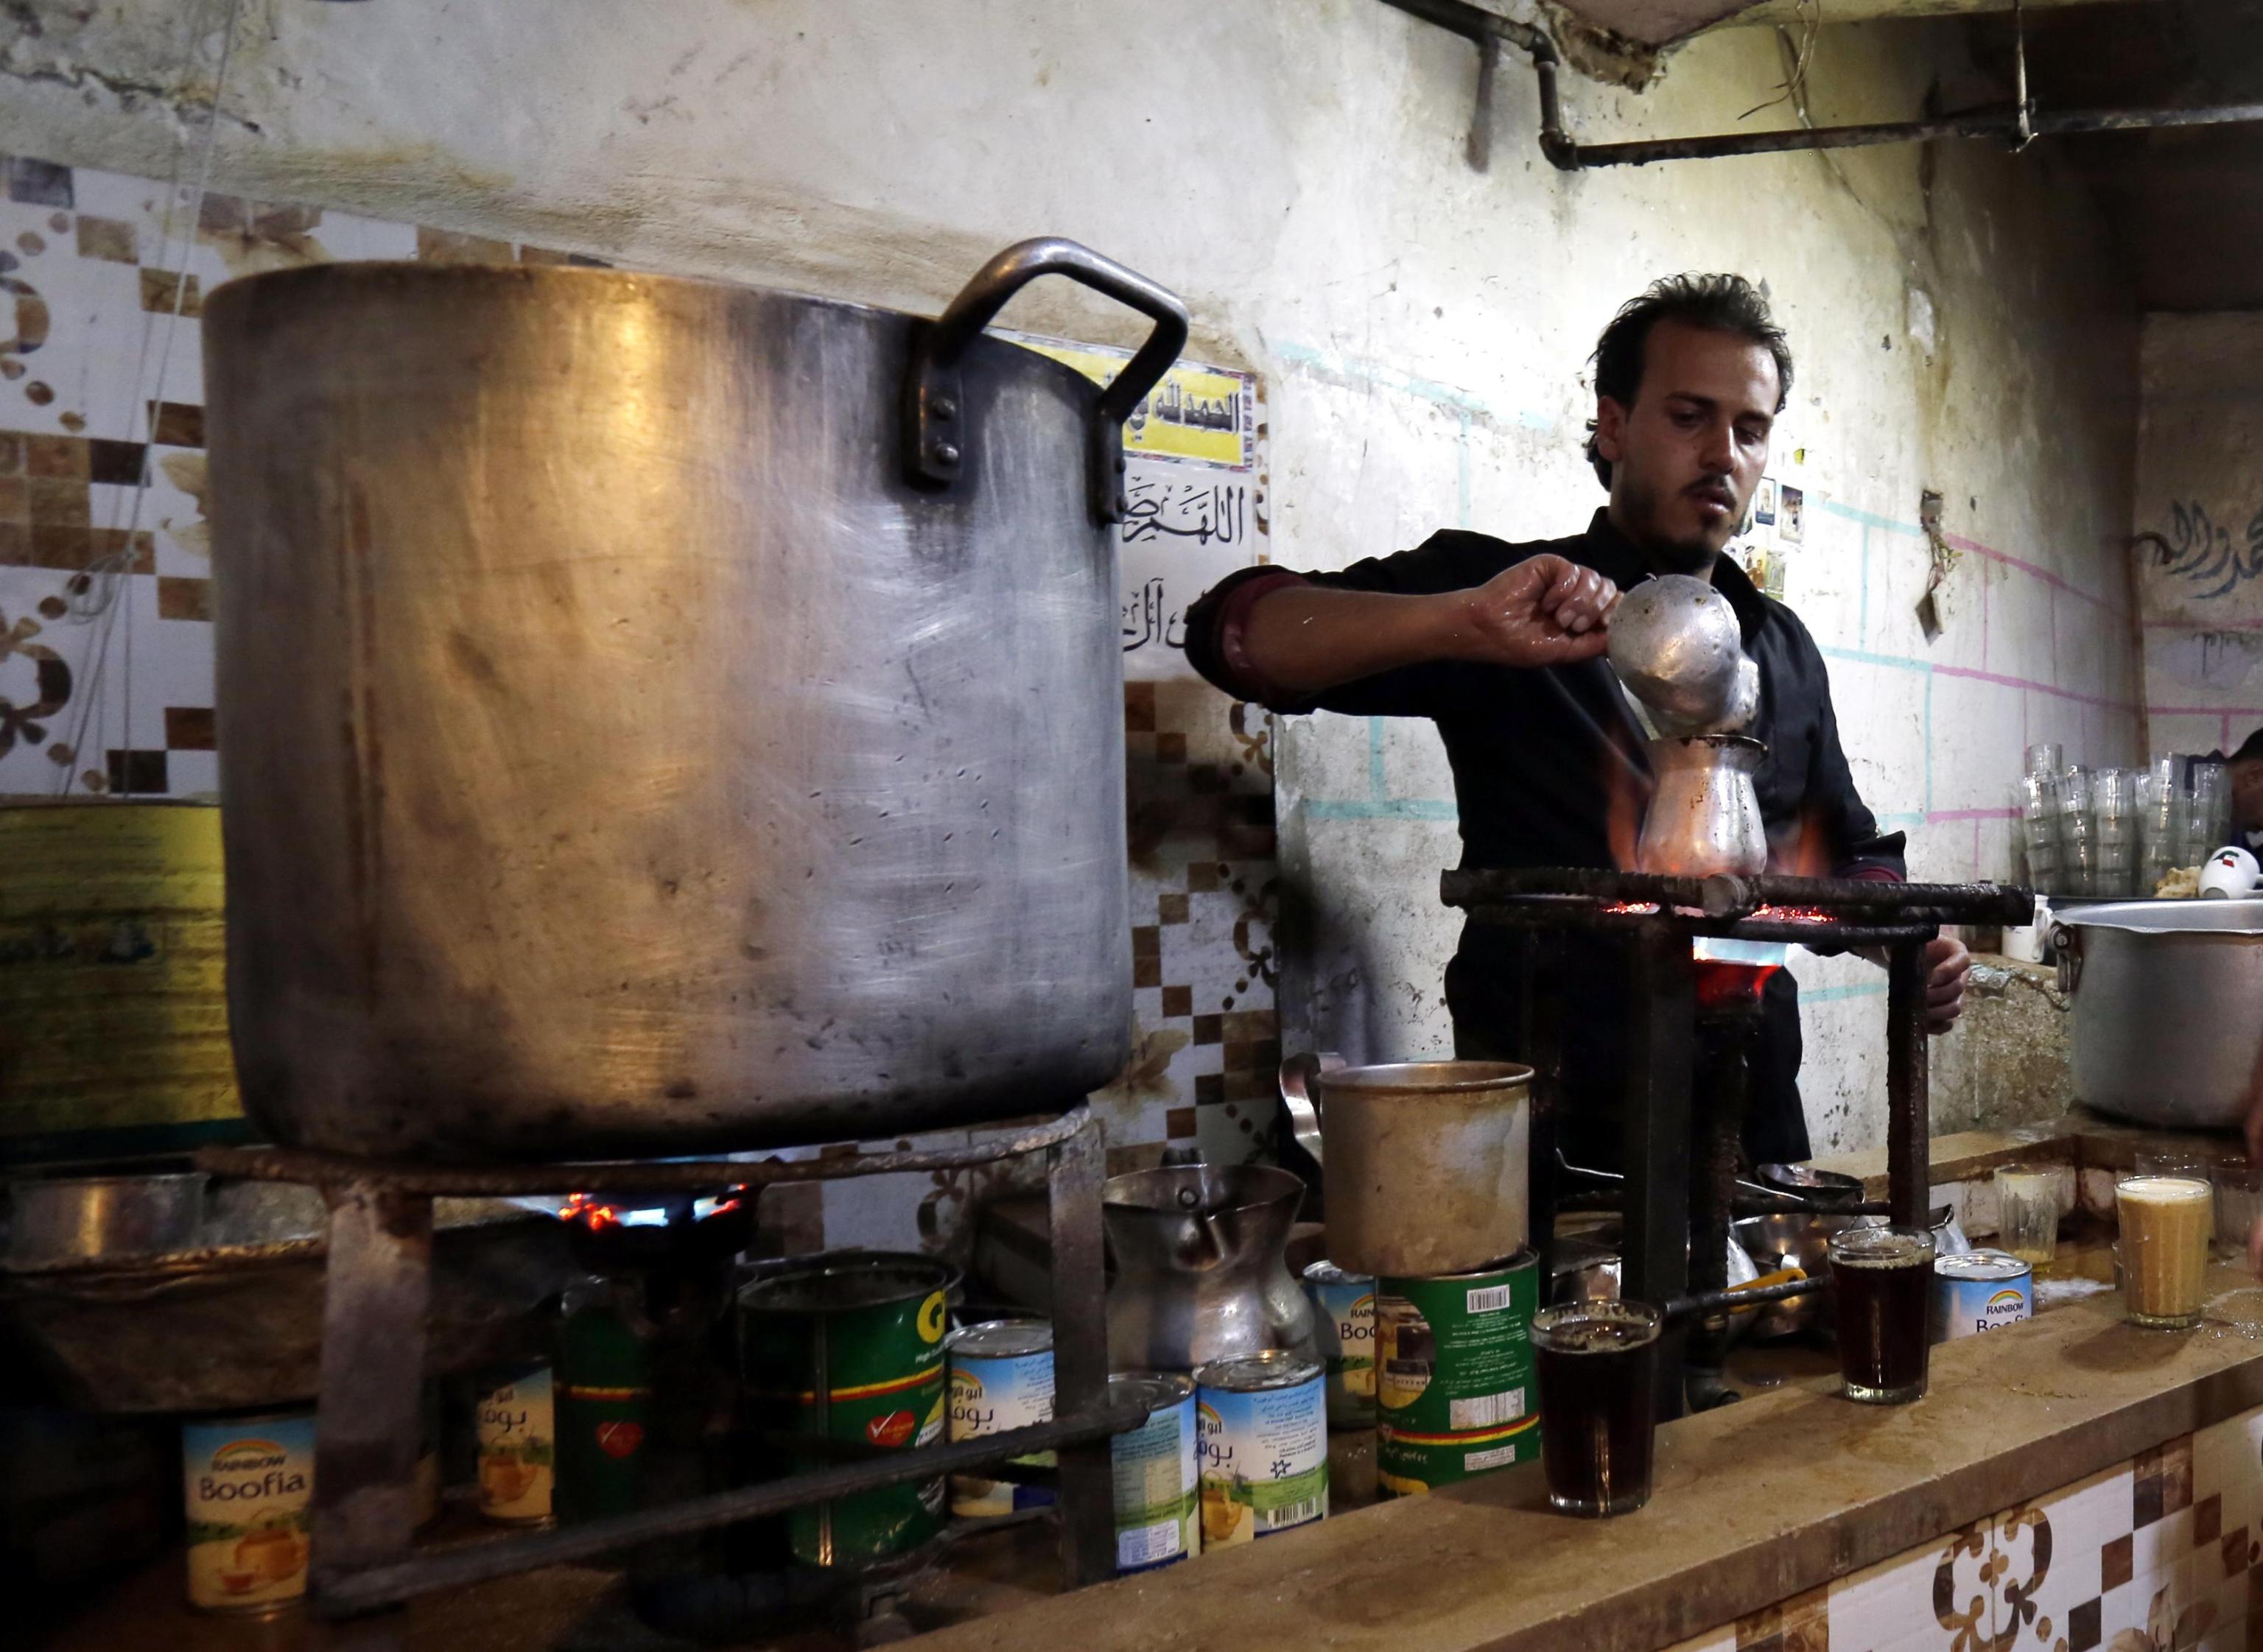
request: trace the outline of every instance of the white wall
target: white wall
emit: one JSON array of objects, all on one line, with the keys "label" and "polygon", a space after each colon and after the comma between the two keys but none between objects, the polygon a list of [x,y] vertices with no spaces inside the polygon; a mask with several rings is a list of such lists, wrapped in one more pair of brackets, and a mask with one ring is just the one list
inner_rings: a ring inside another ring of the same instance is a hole
[{"label": "white wall", "polygon": [[[1564,177],[1529,148],[1534,96],[1513,54],[1503,69],[1493,170],[1478,176],[1461,159],[1476,66],[1471,48],[1372,0],[1177,0],[1067,5],[987,0],[689,0],[650,9],[576,0],[246,0],[225,99],[215,187],[931,311],[991,249],[1033,232],[1072,234],[1136,264],[1189,299],[1201,355],[1261,368],[1271,399],[1275,555],[1292,566],[1333,566],[1458,523],[1520,537],[1574,530],[1600,497],[1579,458],[1584,354],[1615,305],[1660,273],[1728,267],[1767,280],[1802,360],[1776,470],[1809,491],[1807,542],[1793,553],[1788,593],[1830,653],[1855,773],[1879,813],[1910,828],[1919,875],[2006,870],[2003,793],[2023,740],[2053,737],[2103,761],[2136,757],[2134,653],[2114,549],[2128,530],[2134,331],[2096,225],[2042,145],[2021,158],[1966,146],[1692,164]],[[1446,1034],[1436,985],[1453,927],[1435,902],[1435,872],[1457,858],[1447,781],[1430,732],[1318,717],[1286,732],[1279,767],[1284,869],[1312,905],[1314,980],[1285,982],[1290,1034],[1377,1056],[1437,1048]],[[0,149],[165,177],[179,150],[170,96],[192,83],[180,0],[121,0],[95,8],[30,0],[1,59]],[[1771,94],[1782,71],[1771,33],[1739,30],[1696,42],[1642,99],[1573,81],[1566,95],[1586,137],[1723,129]],[[1810,1103],[1819,1148],[1875,1140],[1883,1122],[1880,984],[1847,962],[1810,966]],[[1818,123],[1912,114],[1934,75],[1962,72],[1955,24],[1829,29],[1810,81]],[[1947,589],[1948,634],[1927,646],[1911,613],[1927,570],[1917,497],[1940,487],[1962,557]],[[1103,307],[1057,291],[1017,302],[1007,320],[1034,330],[1126,340],[1130,330]]]}]

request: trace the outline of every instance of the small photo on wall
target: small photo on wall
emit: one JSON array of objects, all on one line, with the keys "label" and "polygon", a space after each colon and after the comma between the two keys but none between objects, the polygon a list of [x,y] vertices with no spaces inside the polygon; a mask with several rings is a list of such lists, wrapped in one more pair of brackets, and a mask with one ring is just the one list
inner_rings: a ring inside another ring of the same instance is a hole
[{"label": "small photo on wall", "polygon": [[1802,542],[1804,530],[1804,494],[1802,489],[1784,485],[1778,491],[1777,535],[1780,540],[1797,545]]},{"label": "small photo on wall", "polygon": [[1754,495],[1753,516],[1755,523],[1768,525],[1776,523],[1778,512],[1778,485],[1774,478],[1763,478],[1759,484]]}]

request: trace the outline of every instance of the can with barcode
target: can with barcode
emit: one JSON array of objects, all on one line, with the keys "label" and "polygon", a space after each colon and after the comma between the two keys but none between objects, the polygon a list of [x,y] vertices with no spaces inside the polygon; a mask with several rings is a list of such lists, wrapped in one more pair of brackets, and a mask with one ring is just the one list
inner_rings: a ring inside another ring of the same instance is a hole
[{"label": "can with barcode", "polygon": [[1197,1450],[1195,1389],[1190,1378],[1175,1374],[1118,1373],[1109,1376],[1110,1396],[1136,1398],[1152,1408],[1146,1424],[1113,1438],[1110,1446],[1117,1569],[1120,1574],[1148,1570],[1188,1558],[1199,1551]]},{"label": "can with barcode", "polygon": [[1324,1369],[1319,1361],[1279,1349],[1212,1361],[1196,1369],[1197,1447],[1203,1549],[1227,1547],[1274,1535],[1324,1519],[1328,1510],[1327,1425]]},{"label": "can with barcode", "polygon": [[1471,1273],[1421,1279],[1385,1278],[1378,1280],[1377,1305],[1377,1482],[1386,1496],[1417,1493],[1538,1457],[1538,1439],[1530,1324],[1538,1302],[1536,1256],[1527,1251]]}]

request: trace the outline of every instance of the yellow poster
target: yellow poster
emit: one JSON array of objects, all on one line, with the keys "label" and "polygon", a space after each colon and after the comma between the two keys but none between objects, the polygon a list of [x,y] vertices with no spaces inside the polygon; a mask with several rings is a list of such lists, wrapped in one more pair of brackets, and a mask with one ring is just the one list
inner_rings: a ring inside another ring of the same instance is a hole
[{"label": "yellow poster", "polygon": [[[1174,364],[1125,422],[1124,448],[1127,454],[1188,460],[1223,468],[1247,470],[1254,464],[1255,376],[1182,360]],[[1016,343],[1066,364],[1102,386],[1110,382],[1132,352],[1103,347],[1070,344],[1026,335],[1008,334]]]}]

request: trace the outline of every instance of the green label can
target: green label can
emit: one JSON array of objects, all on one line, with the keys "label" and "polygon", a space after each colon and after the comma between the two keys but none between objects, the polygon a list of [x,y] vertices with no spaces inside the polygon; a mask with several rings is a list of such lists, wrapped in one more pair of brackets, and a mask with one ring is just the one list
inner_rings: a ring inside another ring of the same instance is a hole
[{"label": "green label can", "polygon": [[652,1381],[649,1329],[629,1288],[595,1279],[568,1289],[560,1338],[555,1392],[559,1517],[568,1524],[633,1511],[640,1505],[648,1449]]},{"label": "green label can", "polygon": [[1203,1548],[1238,1546],[1324,1519],[1328,1511],[1327,1441],[1323,1368],[1319,1361],[1283,1351],[1275,1350],[1211,1361],[1195,1371]]},{"label": "green label can", "polygon": [[1305,1269],[1303,1280],[1314,1309],[1319,1346],[1326,1365],[1327,1419],[1332,1429],[1373,1427],[1376,1424],[1375,1310],[1376,1280],[1370,1276],[1349,1273],[1327,1261],[1318,1261]]},{"label": "green label can", "polygon": [[1108,1379],[1111,1395],[1134,1396],[1154,1408],[1140,1428],[1114,1437],[1110,1445],[1117,1572],[1127,1573],[1153,1569],[1199,1553],[1197,1445],[1195,1389],[1191,1379],[1173,1374],[1114,1374]]},{"label": "green label can", "polygon": [[1538,1457],[1530,1322],[1537,1305],[1537,1259],[1529,1251],[1477,1272],[1425,1279],[1381,1279],[1376,1302],[1378,1481],[1387,1495],[1413,1494]]},{"label": "green label can", "polygon": [[[944,1338],[954,1270],[933,1258],[908,1253],[837,1251],[768,1268],[741,1290],[739,1298],[741,1367],[754,1424],[765,1431],[890,1450],[922,1447],[941,1440],[945,1428]],[[943,1524],[945,1490],[940,1476],[796,1510],[790,1518],[791,1543],[797,1557],[812,1565],[850,1565],[903,1553],[938,1533]],[[789,1452],[786,1472],[810,1471],[841,1460],[814,1443],[809,1450]]]}]

